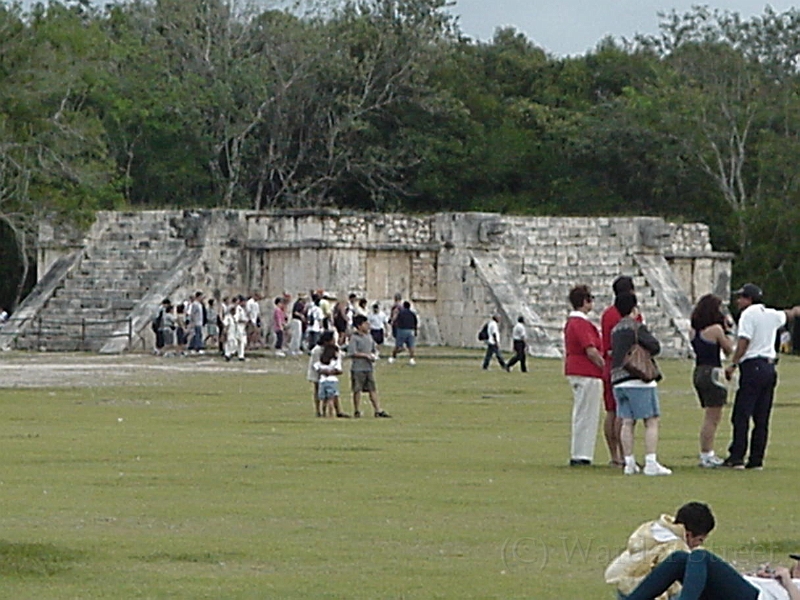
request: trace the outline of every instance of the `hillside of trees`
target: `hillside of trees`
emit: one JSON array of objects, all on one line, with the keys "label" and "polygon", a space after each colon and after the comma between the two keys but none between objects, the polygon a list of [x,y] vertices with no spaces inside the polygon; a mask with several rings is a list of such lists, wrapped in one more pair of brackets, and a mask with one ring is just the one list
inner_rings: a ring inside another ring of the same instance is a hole
[{"label": "hillside of trees", "polygon": [[583,57],[552,57],[513,29],[499,29],[491,42],[477,43],[463,36],[441,0],[347,0],[308,14],[263,9],[256,11],[222,0],[136,0],[97,7],[83,0],[54,2],[25,9],[18,3],[0,1],[0,306],[14,306],[24,294],[26,274],[33,267],[36,224],[45,216],[86,225],[98,209],[185,207],[281,208],[329,206],[359,210],[424,212],[452,210],[478,210],[531,215],[651,215],[710,224],[715,249],[736,252],[734,283],[756,280],[776,305],[800,300],[800,245],[795,234],[799,221],[800,105],[800,11],[766,12],[752,19],[699,7],[687,14],[663,14],[659,34],[624,43],[605,38]]}]

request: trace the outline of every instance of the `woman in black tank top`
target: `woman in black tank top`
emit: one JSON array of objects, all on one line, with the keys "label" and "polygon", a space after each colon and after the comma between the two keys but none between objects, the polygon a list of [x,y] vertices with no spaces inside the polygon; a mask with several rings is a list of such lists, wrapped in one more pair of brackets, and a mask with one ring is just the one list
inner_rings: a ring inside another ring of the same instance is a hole
[{"label": "woman in black tank top", "polygon": [[695,367],[693,375],[693,383],[701,405],[704,409],[704,417],[700,432],[700,459],[699,466],[709,468],[720,466],[723,460],[716,456],[713,448],[716,431],[722,416],[722,410],[727,400],[727,389],[721,366],[721,350],[727,357],[733,352],[733,342],[727,337],[725,329],[725,318],[721,310],[722,300],[710,293],[700,298],[691,315],[691,343],[695,356]]}]

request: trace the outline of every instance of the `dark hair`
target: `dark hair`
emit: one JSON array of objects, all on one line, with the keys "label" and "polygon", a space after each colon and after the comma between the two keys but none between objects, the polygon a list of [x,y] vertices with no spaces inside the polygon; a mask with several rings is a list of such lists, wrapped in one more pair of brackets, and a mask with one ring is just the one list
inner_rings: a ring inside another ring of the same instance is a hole
[{"label": "dark hair", "polygon": [[587,285],[579,285],[572,289],[569,294],[569,300],[573,308],[577,310],[582,307],[585,301],[593,298],[589,288]]},{"label": "dark hair", "polygon": [[361,307],[365,307],[368,303],[367,299],[365,298],[361,298],[358,303],[359,306]]},{"label": "dark hair", "polygon": [[696,331],[700,331],[714,324],[725,325],[725,319],[721,309],[722,303],[722,299],[712,294],[706,294],[699,299],[691,315],[691,327]]},{"label": "dark hair", "polygon": [[323,346],[331,342],[334,338],[334,332],[330,330],[325,330],[320,336],[316,345]]},{"label": "dark hair", "polygon": [[367,321],[367,317],[363,315],[359,314],[360,315],[355,315],[353,318],[352,324],[354,328],[358,328],[363,323]]},{"label": "dark hair", "polygon": [[524,318],[523,316],[519,316],[517,320],[518,323],[524,323]]},{"label": "dark hair", "polygon": [[404,301],[402,305],[404,309],[410,309],[411,304],[410,303],[409,301]]},{"label": "dark hair", "polygon": [[614,305],[622,317],[627,317],[638,304],[637,296],[633,293],[625,293],[615,297]]},{"label": "dark hair", "polygon": [[208,305],[212,308],[215,303],[215,302],[214,298],[212,298],[208,300]]},{"label": "dark hair", "polygon": [[633,279],[629,276],[622,275],[616,278],[612,284],[612,289],[615,296],[618,296],[625,293],[634,293],[634,284]]},{"label": "dark hair", "polygon": [[339,349],[334,345],[329,344],[324,346],[323,350],[320,357],[320,362],[327,365],[338,355]]},{"label": "dark hair", "polygon": [[715,528],[715,519],[709,506],[700,502],[693,501],[685,504],[679,508],[674,520],[675,524],[682,524],[687,531],[695,535],[707,535]]}]

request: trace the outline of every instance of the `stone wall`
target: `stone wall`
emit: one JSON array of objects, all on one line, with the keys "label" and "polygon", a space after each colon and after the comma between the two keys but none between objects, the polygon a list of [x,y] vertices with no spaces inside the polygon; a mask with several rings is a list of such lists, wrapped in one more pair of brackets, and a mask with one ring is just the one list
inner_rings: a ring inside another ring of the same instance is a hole
[{"label": "stone wall", "polygon": [[[183,258],[180,274],[160,277],[161,284],[127,296],[148,303],[161,291],[179,300],[200,288],[216,298],[259,290],[265,297],[263,309],[268,309],[274,296],[322,288],[344,298],[350,291],[388,306],[395,292],[412,300],[421,317],[423,342],[477,347],[476,332],[491,313],[501,314],[504,337],[520,314],[535,332],[537,354],[554,355],[560,352],[562,325],[568,310],[567,293],[576,284],[590,284],[602,306],[611,301],[611,281],[620,274],[632,275],[649,321],[673,354],[686,354],[685,311],[698,296],[711,291],[726,296],[729,291],[731,255],[713,252],[705,224],[670,224],[658,218],[589,218],[515,217],[486,213],[443,213],[425,216],[390,214],[356,214],[333,211],[279,211],[267,213],[216,210],[101,213],[86,238],[76,244],[74,232],[68,235],[43,224],[40,260],[44,266],[82,245],[85,258],[114,256],[116,261],[142,263],[147,240],[160,244],[160,255],[174,246]],[[157,274],[141,275],[142,281],[155,281]],[[88,282],[77,286],[90,292],[92,274]],[[150,305],[137,307],[143,315]],[[115,244],[123,249],[109,254]]]}]

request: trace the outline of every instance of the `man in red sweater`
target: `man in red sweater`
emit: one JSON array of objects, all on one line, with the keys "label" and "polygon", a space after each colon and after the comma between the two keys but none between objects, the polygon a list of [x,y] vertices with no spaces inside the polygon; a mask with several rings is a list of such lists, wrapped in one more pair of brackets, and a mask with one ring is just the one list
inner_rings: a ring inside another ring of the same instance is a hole
[{"label": "man in red sweater", "polygon": [[588,318],[588,313],[592,311],[594,304],[594,298],[587,285],[581,285],[572,289],[568,297],[573,308],[568,317],[564,330],[565,362],[565,373],[573,392],[571,451],[570,466],[590,465],[593,459],[599,420],[600,405],[603,392],[603,370],[604,362],[601,350],[602,344],[600,334],[597,328]]}]

